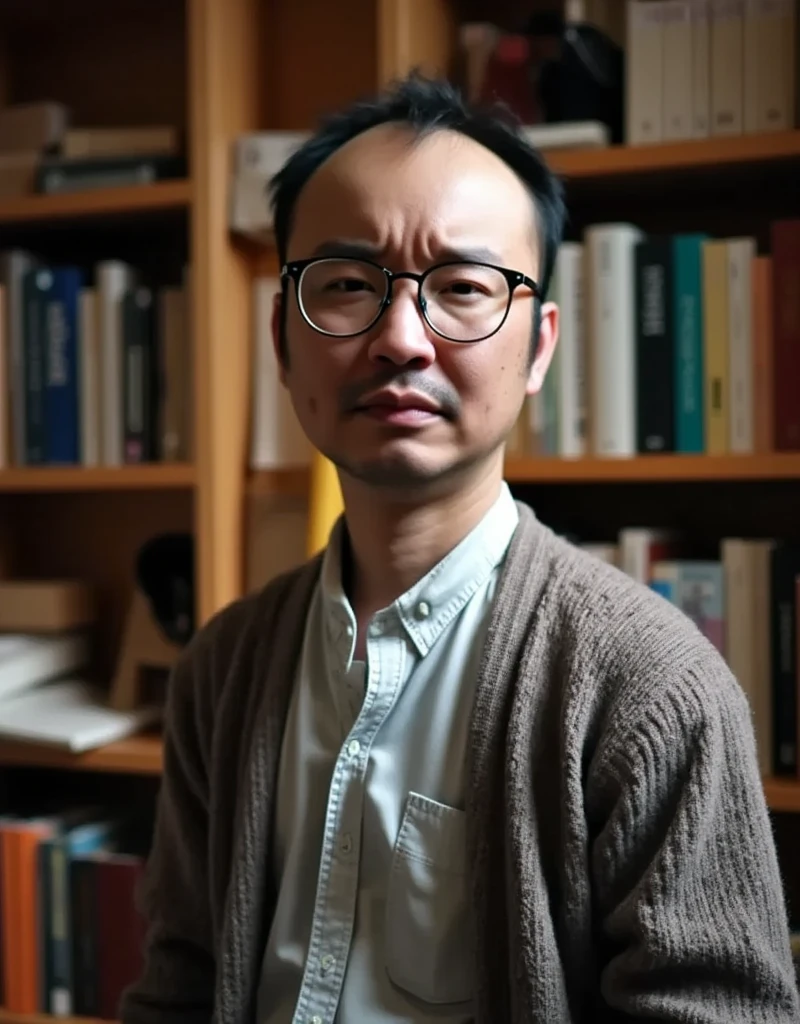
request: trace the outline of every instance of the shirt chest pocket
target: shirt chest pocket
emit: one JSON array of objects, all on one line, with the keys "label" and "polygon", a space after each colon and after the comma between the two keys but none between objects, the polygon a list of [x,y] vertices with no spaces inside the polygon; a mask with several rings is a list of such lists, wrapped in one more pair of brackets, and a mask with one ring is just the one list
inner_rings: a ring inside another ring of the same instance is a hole
[{"label": "shirt chest pocket", "polygon": [[393,983],[419,999],[432,1004],[465,1002],[471,998],[473,969],[466,885],[466,816],[463,811],[444,805],[412,792],[408,798],[393,854],[386,904],[386,965],[388,974]]}]

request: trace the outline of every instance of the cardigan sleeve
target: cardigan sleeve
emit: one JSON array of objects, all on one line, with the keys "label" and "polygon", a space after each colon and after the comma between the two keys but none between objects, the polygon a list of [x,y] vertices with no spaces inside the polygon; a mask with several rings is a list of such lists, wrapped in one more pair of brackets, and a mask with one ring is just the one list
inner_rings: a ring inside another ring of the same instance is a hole
[{"label": "cardigan sleeve", "polygon": [[209,810],[205,749],[211,729],[203,712],[205,679],[209,658],[202,656],[206,637],[201,633],[182,653],[169,681],[164,733],[164,762],[153,839],[138,902],[147,924],[143,974],[123,995],[120,1010],[121,1024],[208,1024],[212,1017],[215,975],[207,858]]},{"label": "cardigan sleeve", "polygon": [[721,659],[710,656],[677,681],[660,681],[615,719],[614,729],[592,767],[587,795],[597,828],[591,866],[602,946],[601,989],[608,1020],[743,1024],[799,1024],[800,1008],[791,955],[783,889],[757,759],[747,700]]}]

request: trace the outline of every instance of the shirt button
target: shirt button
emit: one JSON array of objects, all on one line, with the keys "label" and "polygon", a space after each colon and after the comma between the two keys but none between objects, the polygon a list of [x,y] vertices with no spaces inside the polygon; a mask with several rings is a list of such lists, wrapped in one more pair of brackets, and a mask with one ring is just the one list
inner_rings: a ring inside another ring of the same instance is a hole
[{"label": "shirt button", "polygon": [[420,601],[417,606],[417,616],[421,619],[427,618],[431,614],[431,609],[429,603],[425,601]]},{"label": "shirt button", "polygon": [[310,1018],[309,1024],[323,1024],[323,1019],[319,1016],[316,1015]]},{"label": "shirt button", "polygon": [[341,852],[345,855],[348,855],[352,850],[352,838],[348,833],[342,837],[340,845]]},{"label": "shirt button", "polygon": [[351,740],[348,746],[348,752],[350,756],[354,758],[357,757],[360,752],[361,748],[360,742],[355,739]]},{"label": "shirt button", "polygon": [[321,964],[323,973],[327,974],[334,968],[336,961],[332,955],[329,954],[322,957]]}]

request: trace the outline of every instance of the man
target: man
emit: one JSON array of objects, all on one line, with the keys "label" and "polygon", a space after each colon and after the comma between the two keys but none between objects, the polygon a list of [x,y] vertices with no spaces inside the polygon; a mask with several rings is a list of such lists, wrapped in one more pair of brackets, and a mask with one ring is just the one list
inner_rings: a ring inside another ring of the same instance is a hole
[{"label": "man", "polygon": [[558,309],[545,299],[564,219],[561,191],[541,160],[498,115],[469,111],[449,86],[412,77],[390,93],[335,117],[289,161],[274,182],[275,224],[284,287],[274,315],[275,349],[300,422],[311,440],[338,468],[346,510],[323,556],[224,610],[195,637],[172,677],[158,822],[145,896],[151,924],[145,973],[123,1001],[124,1023],[315,1024],[363,1022],[744,1022],[799,1021],[782,890],[745,699],[721,658],[688,620],[661,598],[559,538],[512,498],[503,480],[503,449],[526,396],[540,389],[558,337]]}]

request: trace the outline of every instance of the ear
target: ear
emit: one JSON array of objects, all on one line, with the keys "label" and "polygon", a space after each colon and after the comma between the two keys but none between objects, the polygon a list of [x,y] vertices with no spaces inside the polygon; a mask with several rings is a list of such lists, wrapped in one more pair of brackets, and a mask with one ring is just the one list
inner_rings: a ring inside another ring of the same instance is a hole
[{"label": "ear", "polygon": [[529,372],[526,394],[531,396],[540,391],[553,356],[558,339],[559,321],[559,310],[557,304],[552,301],[542,304],[541,311],[540,331],[536,356]]},{"label": "ear", "polygon": [[279,371],[279,378],[284,387],[286,384],[286,369],[283,358],[281,342],[282,298],[282,292],[278,290],[273,299],[273,307],[271,321],[271,329],[274,352]]}]

